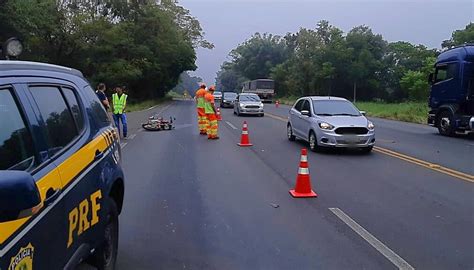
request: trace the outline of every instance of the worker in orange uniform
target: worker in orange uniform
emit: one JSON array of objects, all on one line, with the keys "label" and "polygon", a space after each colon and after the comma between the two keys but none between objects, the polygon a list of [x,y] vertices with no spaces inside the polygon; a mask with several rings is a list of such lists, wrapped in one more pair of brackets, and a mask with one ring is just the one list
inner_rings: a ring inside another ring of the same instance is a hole
[{"label": "worker in orange uniform", "polygon": [[205,98],[204,98],[207,91],[206,90],[206,86],[205,84],[201,84],[199,89],[196,91],[195,95],[196,105],[197,103],[198,124],[199,130],[201,135],[206,135],[207,133],[207,124],[208,126],[205,110]]},{"label": "worker in orange uniform", "polygon": [[208,122],[208,127],[207,131],[208,139],[215,140],[215,139],[219,139],[218,134],[218,123],[216,113],[217,111],[215,107],[214,98],[213,94],[215,90],[215,86],[210,86],[206,94],[205,95],[205,111]]}]

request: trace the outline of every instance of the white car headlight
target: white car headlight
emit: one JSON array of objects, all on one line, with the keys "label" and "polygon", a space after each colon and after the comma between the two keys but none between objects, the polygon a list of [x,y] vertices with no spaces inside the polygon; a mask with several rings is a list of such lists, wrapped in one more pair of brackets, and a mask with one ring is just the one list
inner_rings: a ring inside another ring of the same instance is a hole
[{"label": "white car headlight", "polygon": [[367,128],[370,130],[374,130],[375,127],[373,123],[369,121],[368,122]]},{"label": "white car headlight", "polygon": [[335,127],[333,126],[332,125],[325,122],[320,122],[319,125],[320,128],[324,130],[331,130]]},{"label": "white car headlight", "polygon": [[244,108],[244,105],[243,104],[239,104],[240,107],[243,108]]}]

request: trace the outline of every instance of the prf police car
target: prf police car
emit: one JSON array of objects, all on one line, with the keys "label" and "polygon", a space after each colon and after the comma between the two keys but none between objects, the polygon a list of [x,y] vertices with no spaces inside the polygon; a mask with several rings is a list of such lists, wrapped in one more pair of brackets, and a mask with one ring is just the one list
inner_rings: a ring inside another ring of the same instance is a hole
[{"label": "prf police car", "polygon": [[118,134],[112,125],[106,112],[93,90],[79,71],[59,66],[38,63],[14,61],[0,61],[0,270],[55,269],[74,269],[85,260],[99,269],[114,269],[117,255],[118,235],[118,215],[121,211],[124,193],[124,177],[120,164],[121,153]]}]

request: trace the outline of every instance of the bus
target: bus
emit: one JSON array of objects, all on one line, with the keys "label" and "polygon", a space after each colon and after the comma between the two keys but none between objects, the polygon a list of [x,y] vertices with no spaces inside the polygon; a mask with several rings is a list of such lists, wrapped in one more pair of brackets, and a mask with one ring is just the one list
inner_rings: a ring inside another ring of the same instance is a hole
[{"label": "bus", "polygon": [[273,80],[269,79],[259,79],[255,80],[249,81],[243,83],[242,93],[254,93],[258,95],[262,101],[263,102],[270,102],[271,104],[274,94],[275,96],[275,91],[274,86],[275,84]]}]

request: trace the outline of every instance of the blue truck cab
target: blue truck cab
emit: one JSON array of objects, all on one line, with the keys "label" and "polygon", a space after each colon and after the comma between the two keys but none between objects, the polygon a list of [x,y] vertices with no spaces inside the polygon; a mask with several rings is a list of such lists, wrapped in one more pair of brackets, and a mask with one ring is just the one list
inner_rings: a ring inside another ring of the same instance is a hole
[{"label": "blue truck cab", "polygon": [[454,135],[456,132],[467,133],[474,131],[474,45],[464,45],[445,51],[439,55],[435,64],[435,69],[434,73],[430,74],[429,81],[431,85],[429,101],[429,105],[430,109],[428,117],[428,124],[438,128],[440,134],[448,136]]},{"label": "blue truck cab", "polygon": [[114,269],[117,255],[118,237],[118,216],[122,208],[124,193],[124,175],[122,169],[119,136],[104,108],[91,87],[79,71],[64,67],[40,63],[17,61],[0,61],[0,270],[45,269],[74,269],[85,260],[99,269]]}]

